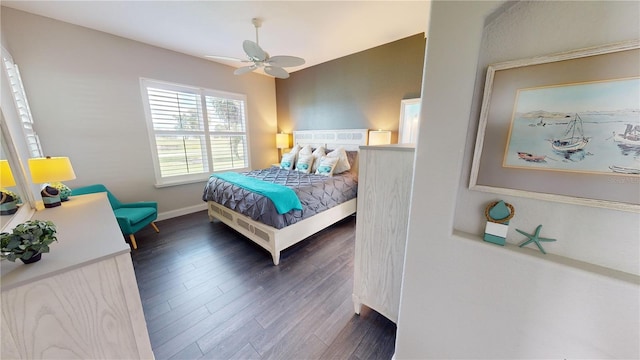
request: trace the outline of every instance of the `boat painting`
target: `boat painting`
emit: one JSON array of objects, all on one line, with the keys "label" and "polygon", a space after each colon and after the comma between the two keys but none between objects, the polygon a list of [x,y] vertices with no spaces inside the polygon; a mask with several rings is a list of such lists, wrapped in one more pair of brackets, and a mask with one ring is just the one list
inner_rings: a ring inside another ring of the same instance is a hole
[{"label": "boat painting", "polygon": [[539,162],[545,161],[546,157],[545,155],[534,155],[529,153],[523,152],[518,152],[518,157],[521,159],[526,161]]},{"label": "boat painting", "polygon": [[611,171],[615,173],[622,174],[636,175],[640,175],[640,156],[634,156],[634,162],[623,166],[614,164],[609,167]]},{"label": "boat painting", "polygon": [[582,120],[577,113],[576,113],[573,119],[569,123],[566,130],[561,139],[556,139],[551,141],[551,145],[554,150],[558,152],[574,152],[582,149],[589,143],[589,138],[584,136]]},{"label": "boat painting", "polygon": [[640,177],[640,169],[638,162],[640,153],[640,77],[564,85],[519,89],[516,96],[502,165],[506,168],[522,168],[527,169],[604,174]]},{"label": "boat painting", "polygon": [[619,146],[640,147],[640,125],[626,124],[626,127],[623,133],[614,133],[613,138],[614,142],[619,143]]},{"label": "boat painting", "polygon": [[626,167],[625,167],[613,165],[609,167],[613,172],[625,174],[640,174],[640,168]]},{"label": "boat painting", "polygon": [[539,126],[546,126],[546,123],[544,122],[544,118],[543,116],[539,116],[539,121],[537,123],[533,124],[533,123],[528,125],[532,127]]}]

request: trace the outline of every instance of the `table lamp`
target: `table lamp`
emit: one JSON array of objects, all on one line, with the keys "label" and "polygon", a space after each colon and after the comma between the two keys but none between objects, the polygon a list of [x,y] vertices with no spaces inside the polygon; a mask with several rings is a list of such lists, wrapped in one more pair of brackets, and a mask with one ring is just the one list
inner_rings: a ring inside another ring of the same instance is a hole
[{"label": "table lamp", "polygon": [[61,183],[61,181],[72,180],[76,178],[75,174],[68,157],[48,157],[44,158],[32,158],[28,159],[32,182],[36,184],[44,184],[41,194],[45,208],[50,208],[60,206],[62,201],[66,201],[71,192],[67,186]]},{"label": "table lamp", "polygon": [[14,214],[17,210],[17,195],[10,191],[5,189],[5,187],[9,187],[17,185],[16,183],[7,160],[0,160],[0,191],[1,195],[0,206],[0,215],[7,215]]},{"label": "table lamp", "polygon": [[391,143],[391,131],[387,130],[371,130],[369,132],[368,145],[386,145]]},{"label": "table lamp", "polygon": [[282,149],[288,149],[290,146],[289,138],[290,140],[290,134],[286,133],[277,133],[276,136],[276,146],[278,149],[278,160],[280,161]]}]

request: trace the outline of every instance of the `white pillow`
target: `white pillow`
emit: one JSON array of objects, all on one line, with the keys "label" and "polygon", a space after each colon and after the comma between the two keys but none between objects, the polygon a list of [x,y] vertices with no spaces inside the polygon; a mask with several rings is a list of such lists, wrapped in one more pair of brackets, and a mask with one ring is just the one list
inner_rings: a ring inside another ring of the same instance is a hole
[{"label": "white pillow", "polygon": [[311,172],[314,159],[313,155],[309,154],[305,154],[299,153],[298,155],[298,159],[296,163],[295,170],[300,172],[307,173],[307,174]]},{"label": "white pillow", "polygon": [[319,162],[317,169],[315,173],[318,174],[326,176],[333,176],[334,170],[339,159],[335,157],[322,156]]},{"label": "white pillow", "polygon": [[325,155],[328,157],[337,158],[338,160],[337,164],[334,170],[334,174],[339,174],[343,172],[347,171],[351,169],[347,156],[345,149],[343,147],[339,147]]},{"label": "white pillow", "polygon": [[293,154],[293,163],[295,166],[296,159],[297,161],[297,156],[299,152],[301,149],[300,145],[296,144],[290,151],[289,154]]},{"label": "white pillow", "polygon": [[295,163],[295,154],[287,153],[286,153],[282,155],[282,159],[280,163],[280,167],[283,169],[292,170]]},{"label": "white pillow", "polygon": [[312,145],[306,145],[298,152],[299,156],[301,154],[307,155],[311,155],[313,150],[311,146]]},{"label": "white pillow", "polygon": [[321,158],[326,155],[324,147],[320,146],[312,153],[314,157],[313,167],[312,168],[312,172],[315,173],[316,171]]}]

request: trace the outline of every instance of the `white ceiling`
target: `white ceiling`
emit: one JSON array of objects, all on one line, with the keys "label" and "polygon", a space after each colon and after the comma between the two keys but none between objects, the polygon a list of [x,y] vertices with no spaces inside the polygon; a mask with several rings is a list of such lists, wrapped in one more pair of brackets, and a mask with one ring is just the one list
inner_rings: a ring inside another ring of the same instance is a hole
[{"label": "white ceiling", "polygon": [[[271,55],[290,55],[304,58],[307,62],[302,66],[286,69],[291,72],[315,65],[420,33],[427,30],[429,1],[191,1],[13,1],[1,0],[2,5],[108,33],[194,56],[219,55],[245,59],[242,44],[243,40],[255,40],[255,29],[250,20],[256,16],[264,21],[258,33],[260,46]],[[246,65],[240,62],[215,61],[236,67]]]}]

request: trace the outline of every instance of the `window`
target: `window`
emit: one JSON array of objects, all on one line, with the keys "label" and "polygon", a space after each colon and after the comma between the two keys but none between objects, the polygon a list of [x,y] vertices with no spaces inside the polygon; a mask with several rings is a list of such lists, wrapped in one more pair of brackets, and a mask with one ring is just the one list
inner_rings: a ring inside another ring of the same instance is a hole
[{"label": "window", "polygon": [[249,168],[249,163],[246,112],[246,95],[237,94],[142,79],[141,84],[156,174],[157,186],[196,181],[206,180],[212,172],[232,170],[245,170]]},{"label": "window", "polygon": [[19,71],[18,65],[14,63],[12,58],[6,49],[2,48],[2,60],[11,90],[17,112],[26,141],[30,156],[36,158],[44,157],[39,139],[33,125],[33,120]]}]

